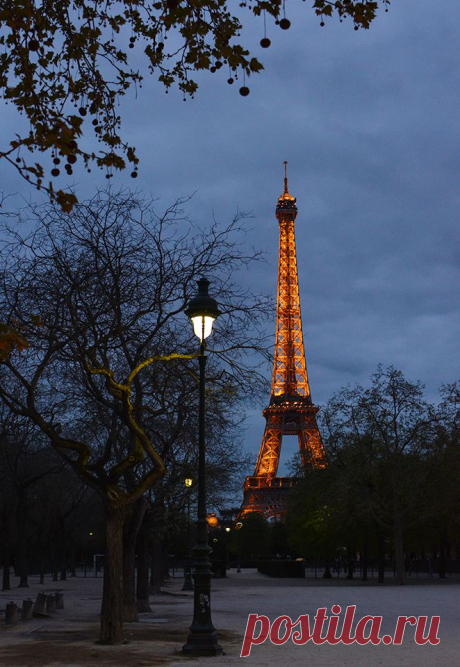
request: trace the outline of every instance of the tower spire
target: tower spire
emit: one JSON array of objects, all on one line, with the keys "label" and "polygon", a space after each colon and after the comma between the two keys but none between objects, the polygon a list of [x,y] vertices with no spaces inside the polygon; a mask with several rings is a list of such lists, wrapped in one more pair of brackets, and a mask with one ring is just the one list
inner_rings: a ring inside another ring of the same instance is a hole
[{"label": "tower spire", "polygon": [[284,161],[285,174],[284,179],[284,193],[282,194],[289,194],[288,187],[287,168],[288,161]]},{"label": "tower spire", "polygon": [[278,202],[277,209],[289,209],[297,211],[296,202],[296,198],[292,196],[289,192],[288,187],[287,166],[288,162],[284,160],[284,189],[282,195],[279,197]]}]

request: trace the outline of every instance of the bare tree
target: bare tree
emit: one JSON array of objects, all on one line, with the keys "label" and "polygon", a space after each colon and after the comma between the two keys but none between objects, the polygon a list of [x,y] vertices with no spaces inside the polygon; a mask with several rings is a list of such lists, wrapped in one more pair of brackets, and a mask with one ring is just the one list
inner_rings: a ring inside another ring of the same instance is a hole
[{"label": "bare tree", "polygon": [[[100,493],[106,512],[106,558],[101,619],[101,642],[122,642],[123,595],[121,586],[123,567],[123,536],[126,514],[165,473],[165,464],[160,453],[163,437],[173,443],[190,413],[189,397],[174,383],[155,382],[156,373],[167,373],[164,365],[173,362],[179,375],[189,378],[188,386],[193,388],[195,347],[183,311],[195,287],[195,281],[204,271],[211,280],[224,316],[214,338],[216,348],[214,381],[223,390],[244,385],[245,393],[234,394],[239,401],[261,388],[260,376],[250,355],[266,351],[259,321],[269,313],[270,303],[264,295],[255,295],[235,284],[235,272],[261,257],[256,252],[245,250],[241,214],[223,230],[215,223],[205,229],[196,228],[183,214],[184,199],[177,202],[160,217],[154,214],[149,206],[128,192],[106,192],[75,208],[71,215],[63,214],[60,208],[49,204],[29,210],[23,218],[32,232],[21,234],[19,224],[4,229],[1,309],[0,319],[9,325],[17,322],[31,346],[21,354],[13,354],[4,363],[0,383],[0,396],[11,412],[29,418],[86,484]],[[31,324],[30,313],[37,313],[36,324]]]}]

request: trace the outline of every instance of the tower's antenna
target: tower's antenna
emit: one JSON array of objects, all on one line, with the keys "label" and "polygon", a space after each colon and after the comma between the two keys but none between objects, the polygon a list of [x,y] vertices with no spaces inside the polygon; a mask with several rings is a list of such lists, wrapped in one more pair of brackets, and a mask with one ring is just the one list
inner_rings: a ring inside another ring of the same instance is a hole
[{"label": "tower's antenna", "polygon": [[286,161],[284,161],[285,172],[284,183],[284,194],[288,193],[288,185],[287,170],[287,166],[288,162]]}]

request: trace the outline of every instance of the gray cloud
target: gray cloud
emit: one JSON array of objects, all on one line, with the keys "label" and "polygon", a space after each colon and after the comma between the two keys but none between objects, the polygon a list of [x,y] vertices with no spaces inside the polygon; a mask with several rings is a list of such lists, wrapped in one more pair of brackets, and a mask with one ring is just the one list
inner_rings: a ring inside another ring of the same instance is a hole
[{"label": "gray cloud", "polygon": [[[179,93],[164,94],[152,81],[145,84],[137,100],[130,98],[123,101],[125,136],[138,147],[142,163],[136,187],[160,199],[159,210],[180,195],[197,192],[189,206],[190,215],[204,224],[214,213],[219,220],[229,219],[237,209],[254,212],[248,242],[266,248],[268,263],[257,267],[246,279],[274,294],[276,284],[278,229],[273,209],[282,188],[282,160],[289,160],[290,190],[298,199],[299,212],[296,227],[304,333],[313,398],[321,404],[343,385],[366,381],[379,362],[399,367],[412,379],[425,381],[429,398],[435,399],[438,385],[459,378],[459,270],[460,80],[458,74],[460,15],[457,1],[405,0],[393,3],[388,13],[381,13],[369,31],[354,32],[350,24],[329,23],[321,29],[307,4],[290,2],[287,7],[292,26],[288,32],[269,27],[272,47],[265,52],[257,46],[262,34],[261,22],[251,21],[244,36],[265,61],[265,72],[249,80],[251,94],[245,99],[219,75],[199,76],[201,87],[194,101],[182,102]],[[263,432],[263,420],[258,406],[251,411],[246,439],[249,449],[257,452]],[[77,174],[79,197],[89,196],[106,179],[93,173],[90,177]],[[27,191],[2,165],[3,182],[11,190]],[[113,185],[133,185],[128,176],[113,178]]]}]

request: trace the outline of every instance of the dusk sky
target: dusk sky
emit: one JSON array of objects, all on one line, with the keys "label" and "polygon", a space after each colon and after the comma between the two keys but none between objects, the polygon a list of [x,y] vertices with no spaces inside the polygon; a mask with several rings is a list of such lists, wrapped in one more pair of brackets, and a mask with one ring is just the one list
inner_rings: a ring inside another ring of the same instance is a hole
[{"label": "dusk sky", "polygon": [[[286,5],[291,28],[285,32],[269,22],[270,49],[262,50],[263,22],[251,19],[244,32],[246,43],[265,65],[265,71],[247,80],[251,93],[245,99],[238,94],[239,83],[229,86],[225,72],[200,76],[197,98],[184,102],[178,90],[167,94],[153,79],[146,81],[136,100],[130,94],[122,104],[124,136],[137,147],[141,161],[138,181],[132,181],[127,174],[113,177],[112,187],[129,186],[160,200],[155,204],[159,212],[181,195],[195,194],[188,208],[189,215],[202,224],[214,216],[224,224],[238,211],[252,212],[250,243],[267,251],[267,262],[248,278],[256,288],[275,294],[277,274],[278,226],[273,210],[283,187],[283,160],[288,160],[289,186],[299,208],[296,231],[305,348],[313,402],[322,405],[342,386],[366,381],[379,363],[398,367],[411,379],[426,383],[428,398],[436,401],[438,386],[460,378],[458,346],[460,330],[459,276],[460,258],[458,211],[460,200],[460,8],[458,0],[394,0],[388,13],[381,11],[369,30],[354,31],[351,21],[328,20],[322,29],[309,3],[292,0]],[[248,417],[247,448],[256,454],[265,428],[260,405],[252,408]],[[26,199],[37,199],[36,193],[19,179],[6,164],[1,164],[1,191],[21,193]],[[102,172],[86,176],[76,169],[73,182],[80,200],[107,184]],[[2,131],[2,144],[9,139],[15,118],[12,109],[1,107],[8,136]],[[287,459],[294,450],[282,452]]]}]

